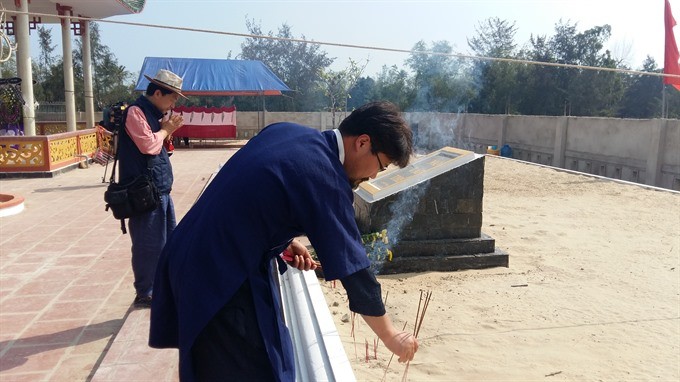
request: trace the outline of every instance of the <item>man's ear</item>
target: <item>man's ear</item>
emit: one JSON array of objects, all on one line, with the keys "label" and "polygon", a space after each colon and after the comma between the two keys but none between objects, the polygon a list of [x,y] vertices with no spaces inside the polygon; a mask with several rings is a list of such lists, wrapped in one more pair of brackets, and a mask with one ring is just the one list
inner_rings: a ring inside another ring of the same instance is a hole
[{"label": "man's ear", "polygon": [[366,134],[361,134],[363,135],[358,136],[355,141],[355,149],[359,152],[363,151],[367,149],[370,150],[371,146],[371,142],[370,138],[371,137]]}]

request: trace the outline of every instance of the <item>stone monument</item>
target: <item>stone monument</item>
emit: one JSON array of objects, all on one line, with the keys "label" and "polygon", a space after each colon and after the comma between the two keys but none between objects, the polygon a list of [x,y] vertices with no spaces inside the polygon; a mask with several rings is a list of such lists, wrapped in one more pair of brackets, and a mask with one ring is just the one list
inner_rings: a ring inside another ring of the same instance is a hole
[{"label": "stone monument", "polygon": [[476,269],[501,266],[508,267],[508,255],[495,247],[495,240],[482,232],[484,156],[451,147],[445,147],[427,155],[414,159],[406,168],[390,170],[367,182],[363,182],[355,192],[355,214],[360,231],[365,234],[387,230],[388,246],[392,253],[392,260],[380,264],[375,268],[381,274],[431,271],[450,271],[464,269]]}]

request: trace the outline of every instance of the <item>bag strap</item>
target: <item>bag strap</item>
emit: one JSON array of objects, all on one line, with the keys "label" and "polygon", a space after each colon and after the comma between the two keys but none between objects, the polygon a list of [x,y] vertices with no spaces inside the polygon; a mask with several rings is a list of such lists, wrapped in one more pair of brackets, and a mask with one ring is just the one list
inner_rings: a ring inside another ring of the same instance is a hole
[{"label": "bag strap", "polygon": [[110,175],[109,183],[115,183],[115,177],[117,164],[119,156],[118,144],[119,136],[118,138],[119,133],[118,129],[116,129],[113,134],[112,139],[114,151],[115,152],[114,157],[114,162],[112,168],[111,177]]},{"label": "bag strap", "polygon": [[[118,145],[119,141],[120,128],[125,128],[125,122],[127,119],[127,114],[130,107],[135,105],[131,105],[124,111],[123,118],[123,126],[120,127],[113,132],[112,140],[115,154],[114,159],[111,176],[109,182],[110,183],[115,183],[115,176],[117,164],[119,156],[119,149]],[[152,179],[152,166],[151,162],[152,156],[144,154],[147,158],[147,169],[149,177]],[[132,139],[128,134],[128,138],[131,140]]]},{"label": "bag strap", "polygon": [[[115,177],[117,164],[119,156],[119,149],[118,145],[119,141],[120,128],[125,128],[125,122],[127,118],[129,107],[124,111],[123,118],[123,126],[120,127],[113,132],[112,141],[115,154],[114,155],[114,161],[110,178],[108,183],[115,183]],[[147,158],[147,169],[150,180],[151,179],[152,171],[151,156],[146,154]],[[125,221],[127,219],[120,219],[121,230],[123,234],[127,234],[127,231]]]}]

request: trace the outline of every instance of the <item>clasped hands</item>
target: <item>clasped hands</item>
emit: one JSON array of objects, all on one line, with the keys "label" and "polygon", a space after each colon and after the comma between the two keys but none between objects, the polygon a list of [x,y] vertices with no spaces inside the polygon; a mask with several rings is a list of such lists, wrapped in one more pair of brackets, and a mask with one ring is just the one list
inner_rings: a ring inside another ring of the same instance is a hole
[{"label": "clasped hands", "polygon": [[172,135],[173,132],[180,128],[183,124],[183,117],[179,114],[172,114],[168,119],[168,120],[162,122],[162,128],[168,132],[168,136]]}]

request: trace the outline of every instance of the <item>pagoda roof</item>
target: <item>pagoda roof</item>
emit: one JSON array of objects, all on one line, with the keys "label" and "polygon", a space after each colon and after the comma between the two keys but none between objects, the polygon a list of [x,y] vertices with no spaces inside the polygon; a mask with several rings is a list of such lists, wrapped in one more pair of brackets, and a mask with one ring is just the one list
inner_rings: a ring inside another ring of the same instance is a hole
[{"label": "pagoda roof", "polygon": [[86,17],[94,19],[102,19],[114,16],[140,13],[145,6],[146,0],[58,0],[30,0],[28,4],[28,12],[31,13],[54,15],[54,17],[40,16],[40,23],[59,23],[59,7],[72,11],[69,15],[81,17]]}]

